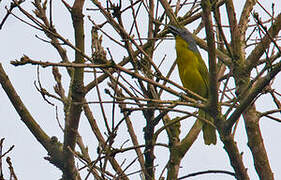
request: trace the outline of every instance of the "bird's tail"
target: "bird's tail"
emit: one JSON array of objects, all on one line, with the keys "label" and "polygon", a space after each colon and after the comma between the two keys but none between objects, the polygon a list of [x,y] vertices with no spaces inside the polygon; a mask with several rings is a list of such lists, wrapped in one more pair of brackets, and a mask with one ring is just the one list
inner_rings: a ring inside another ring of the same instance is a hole
[{"label": "bird's tail", "polygon": [[[205,122],[201,121],[203,123],[203,127],[202,128],[204,141],[206,145],[214,144],[215,145],[217,141],[216,134],[216,129],[211,125]],[[199,117],[201,117],[207,120],[212,122],[213,124],[214,120],[209,114],[204,111],[200,109],[198,113],[199,113]]]}]

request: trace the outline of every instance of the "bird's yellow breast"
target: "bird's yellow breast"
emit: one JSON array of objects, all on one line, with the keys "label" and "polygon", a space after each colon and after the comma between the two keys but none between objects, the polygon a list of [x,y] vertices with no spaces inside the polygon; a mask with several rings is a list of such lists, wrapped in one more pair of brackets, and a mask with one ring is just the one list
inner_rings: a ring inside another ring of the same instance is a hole
[{"label": "bird's yellow breast", "polygon": [[205,70],[206,69],[207,70],[206,66],[199,53],[191,51],[188,47],[188,43],[184,40],[181,38],[177,36],[176,39],[176,47],[177,57],[176,61],[178,66],[179,74],[181,80],[184,87],[198,94],[203,97],[207,98],[208,94],[208,89],[207,78],[206,74],[201,72],[200,68]]}]

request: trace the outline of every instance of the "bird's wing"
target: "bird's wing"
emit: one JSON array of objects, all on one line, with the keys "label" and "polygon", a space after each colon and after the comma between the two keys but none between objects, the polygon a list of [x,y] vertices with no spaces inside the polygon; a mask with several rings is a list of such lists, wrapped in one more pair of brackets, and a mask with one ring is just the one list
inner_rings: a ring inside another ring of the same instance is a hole
[{"label": "bird's wing", "polygon": [[[205,63],[202,58],[200,54],[199,53],[197,54],[198,60],[198,68],[200,75],[201,73],[202,78],[204,81],[204,82],[206,89],[210,88],[209,87],[209,79],[208,74],[209,76],[208,70],[205,64]],[[207,89],[207,94],[208,94],[208,90]],[[208,95],[206,96],[208,97]]]}]

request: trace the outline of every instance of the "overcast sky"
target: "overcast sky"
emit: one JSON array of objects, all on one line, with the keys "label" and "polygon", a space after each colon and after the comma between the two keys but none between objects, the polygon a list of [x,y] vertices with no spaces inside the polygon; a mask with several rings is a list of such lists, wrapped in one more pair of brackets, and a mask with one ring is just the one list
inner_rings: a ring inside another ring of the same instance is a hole
[{"label": "overcast sky", "polygon": [[[59,58],[54,48],[35,37],[37,35],[42,38],[46,38],[42,32],[36,31],[11,16],[10,16],[0,32],[0,48],[1,46],[0,60],[3,65],[5,70],[21,98],[31,113],[43,129],[51,136],[56,135],[61,141],[63,136],[56,122],[55,109],[44,101],[34,86],[34,81],[37,81],[36,67],[30,65],[18,67],[14,67],[9,63],[11,60],[18,59],[24,54],[38,60],[58,62]],[[36,179],[44,180],[57,179],[61,178],[61,171],[54,167],[47,161],[42,158],[48,155],[45,150],[36,140],[26,127],[21,121],[2,88],[0,88],[0,97],[1,101],[0,108],[1,121],[0,130],[0,138],[5,137],[4,146],[4,151],[8,149],[11,145],[15,145],[14,150],[8,154],[12,159],[16,173],[19,179],[27,180]],[[211,170],[216,169],[234,171],[229,163],[227,155],[220,140],[216,146],[203,146],[202,137],[199,137],[182,162],[183,169],[179,172],[182,175],[202,170]],[[280,156],[281,146],[280,140],[281,134],[281,125],[269,119],[263,118],[260,123],[271,166],[276,179],[281,179],[281,160]],[[69,40],[73,42],[73,32],[69,14],[60,2],[54,2],[54,21],[59,33],[64,34]],[[241,119],[238,126],[238,130],[235,137],[239,143],[239,150],[244,153],[243,157],[246,166],[252,179],[258,179],[253,166],[253,162],[247,144],[243,120]],[[96,151],[97,141],[92,139],[92,134],[83,115],[79,131],[85,137],[85,141],[92,151]],[[40,70],[40,76],[45,88],[51,90],[54,83],[51,73],[51,68],[41,69]],[[157,154],[161,154],[164,157],[156,160],[160,167],[156,167],[158,174],[165,164],[164,160],[167,156],[167,151],[162,148],[156,148]],[[257,101],[258,106],[258,110],[262,111],[266,110],[271,102],[269,98],[261,100],[263,101]],[[168,53],[165,49],[174,49],[174,41],[169,41],[164,44],[162,50],[157,52],[159,55]],[[89,23],[85,18],[86,26],[85,31],[87,47],[87,52],[90,52],[89,43],[90,28]],[[2,0],[0,4],[0,22],[6,12],[4,7],[10,2],[6,0]],[[275,0],[276,15],[281,12],[281,1]],[[230,176],[223,175],[213,176],[216,180],[232,179]],[[236,8],[241,8],[244,1],[238,0],[234,0]],[[266,1],[268,4],[260,0],[270,11],[272,1]],[[210,179],[209,175],[205,176],[200,176],[192,179]],[[62,106],[57,103],[59,109],[59,113],[62,114]],[[105,41],[105,47],[111,47],[110,43]],[[280,82],[280,74],[275,81]],[[7,169],[5,169],[5,176],[8,177]],[[257,6],[256,11],[263,12]],[[175,54],[170,55],[174,60]],[[142,128],[139,129],[139,133],[142,133]],[[29,4],[29,0],[23,4]],[[204,59],[208,59],[204,53]],[[145,124],[139,124],[143,127]],[[63,121],[62,115],[60,120]],[[165,138],[165,133],[162,138]],[[30,9],[29,5],[26,7]]]}]

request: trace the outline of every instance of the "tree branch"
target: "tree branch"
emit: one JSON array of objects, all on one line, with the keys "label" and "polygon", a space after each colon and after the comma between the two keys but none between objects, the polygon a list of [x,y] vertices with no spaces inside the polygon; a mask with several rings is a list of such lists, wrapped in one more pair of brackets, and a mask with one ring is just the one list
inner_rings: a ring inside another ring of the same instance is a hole
[{"label": "tree branch", "polygon": [[281,29],[281,13],[274,19],[276,19],[275,21],[269,29],[268,31],[268,35],[266,35],[262,38],[260,42],[254,49],[247,58],[247,66],[246,71],[250,72],[257,64],[260,59],[260,58],[264,53],[271,43],[272,42],[272,38],[275,38],[278,34]]},{"label": "tree branch", "polygon": [[[74,156],[71,151],[75,151],[76,140],[80,117],[82,109],[82,104],[73,102],[82,102],[85,96],[84,89],[84,68],[74,68],[74,72],[70,89],[71,93],[71,102],[68,114],[66,114],[65,125],[64,142],[63,149],[64,155],[64,159],[63,180],[74,180],[81,179],[79,174],[75,166]],[[82,53],[75,51],[75,59],[74,63],[84,63],[84,56],[81,54],[84,53],[84,25],[83,16],[82,12],[84,4],[84,0],[75,0],[71,12],[72,18],[75,37],[75,47],[81,51]]]},{"label": "tree branch", "polygon": [[[214,34],[211,13],[211,4],[209,0],[204,0],[200,2],[202,3],[201,4],[203,11],[202,17],[205,25],[205,29],[207,38],[208,54],[209,62],[209,79],[210,103],[209,101],[210,112],[213,116],[213,117],[217,117],[218,113],[219,113],[218,100],[218,88],[217,71],[216,54],[215,50],[216,50]],[[219,119],[215,118],[215,121]]]},{"label": "tree branch", "polygon": [[47,151],[50,157],[46,158],[48,160],[56,166],[61,169],[63,168],[62,163],[62,153],[61,144],[58,142],[53,140],[54,137],[51,138],[43,131],[39,125],[32,116],[20,98],[9,79],[3,68],[1,62],[0,65],[0,82],[3,88],[6,93],[21,119],[34,136]]},{"label": "tree branch", "polygon": [[262,91],[271,81],[281,70],[281,62],[280,62],[275,65],[274,66],[272,70],[265,76],[260,78],[256,83],[249,91],[249,92],[242,96],[245,98],[241,100],[240,103],[240,104],[228,119],[226,123],[226,129],[230,130],[234,124],[244,111],[258,95],[258,94],[262,92]]},{"label": "tree branch", "polygon": [[248,138],[248,145],[251,150],[251,152],[253,156],[255,168],[261,180],[273,180],[274,178],[273,173],[270,166],[267,154],[265,147],[260,129],[259,122],[259,117],[256,112],[256,108],[254,104],[252,104],[243,114],[243,116],[245,120],[245,125]]}]

